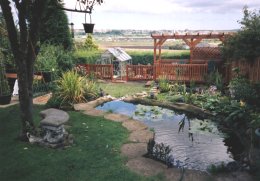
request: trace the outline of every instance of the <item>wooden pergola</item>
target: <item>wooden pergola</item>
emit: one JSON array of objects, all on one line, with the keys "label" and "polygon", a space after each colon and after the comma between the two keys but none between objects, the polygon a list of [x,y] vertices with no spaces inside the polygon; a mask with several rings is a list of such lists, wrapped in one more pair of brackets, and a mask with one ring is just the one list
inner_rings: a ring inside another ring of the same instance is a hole
[{"label": "wooden pergola", "polygon": [[[200,33],[194,34],[189,34],[185,33],[187,34],[171,34],[173,35],[165,34],[151,34],[151,36],[154,40],[154,64],[158,63],[157,62],[157,61],[161,60],[161,52],[162,46],[165,42],[166,40],[171,39],[181,39],[189,46],[190,50],[190,63],[192,63],[193,57],[193,51],[197,44],[198,44],[204,39],[218,39],[223,42],[226,36],[231,34],[223,34],[225,33],[217,34],[210,33],[208,34],[198,34]],[[157,54],[157,49],[159,49],[158,51],[158,55]],[[158,57],[158,59],[157,60],[157,55]]]}]

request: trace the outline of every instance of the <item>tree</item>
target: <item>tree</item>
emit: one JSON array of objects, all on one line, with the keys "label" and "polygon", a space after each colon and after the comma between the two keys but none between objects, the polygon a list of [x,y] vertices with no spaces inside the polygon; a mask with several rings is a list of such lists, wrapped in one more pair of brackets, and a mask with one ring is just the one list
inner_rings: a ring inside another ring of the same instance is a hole
[{"label": "tree", "polygon": [[256,11],[251,12],[245,7],[243,11],[244,15],[243,19],[239,22],[241,25],[241,30],[237,31],[239,32],[233,36],[229,37],[224,43],[223,50],[224,57],[231,60],[237,60],[244,59],[248,61],[252,62],[258,57],[260,57],[260,9],[258,12]]},{"label": "tree", "polygon": [[88,50],[98,50],[98,44],[97,46],[94,42],[91,34],[88,34],[86,39],[84,43],[84,48]]},{"label": "tree", "polygon": [[21,117],[22,127],[20,137],[21,139],[26,140],[26,132],[35,132],[35,126],[33,120],[32,107],[33,101],[32,103],[33,93],[32,89],[33,77],[33,67],[36,57],[35,50],[36,44],[38,40],[39,35],[40,19],[44,10],[46,6],[46,0],[13,0],[16,9],[18,13],[18,17],[19,33],[17,30],[15,24],[15,18],[13,17],[12,10],[10,4],[10,0],[0,0],[0,3],[3,14],[5,20],[10,44],[14,58],[17,68],[18,81],[19,91],[19,101],[21,113]]},{"label": "tree", "polygon": [[50,0],[47,4],[47,8],[45,10],[41,19],[42,25],[41,23],[40,30],[40,39],[41,43],[49,43],[53,45],[61,45],[66,49],[70,49],[72,46],[72,38],[69,31],[68,20],[67,16],[64,11],[64,10],[60,9],[64,6],[62,4],[57,2],[57,1]]},{"label": "tree", "polygon": [[[21,121],[22,125],[20,137],[23,140],[28,140],[26,136],[27,132],[35,133],[35,126],[33,120],[33,116],[32,112],[33,108],[33,93],[32,88],[33,80],[34,64],[37,56],[36,52],[36,45],[39,38],[39,29],[41,25],[41,20],[43,13],[47,6],[48,1],[54,1],[52,0],[0,0],[0,4],[5,21],[10,45],[14,58],[17,69],[18,82],[19,90],[19,103],[21,115]],[[13,12],[17,12],[18,18],[18,30],[15,24],[16,19],[12,14],[11,2],[14,2],[14,6],[12,6],[16,10]],[[102,3],[102,0],[97,0],[98,3]],[[61,0],[55,0],[60,3]]]}]

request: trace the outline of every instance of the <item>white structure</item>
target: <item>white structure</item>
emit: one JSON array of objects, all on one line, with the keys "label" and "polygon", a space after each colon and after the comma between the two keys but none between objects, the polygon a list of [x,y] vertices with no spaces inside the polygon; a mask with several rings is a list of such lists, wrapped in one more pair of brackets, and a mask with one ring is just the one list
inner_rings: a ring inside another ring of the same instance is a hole
[{"label": "white structure", "polygon": [[114,71],[114,75],[117,76],[125,76],[126,74],[126,65],[132,63],[132,57],[126,53],[123,49],[119,47],[114,47],[116,48],[110,48],[105,51],[101,56],[101,59],[97,60],[97,64],[113,64]]}]

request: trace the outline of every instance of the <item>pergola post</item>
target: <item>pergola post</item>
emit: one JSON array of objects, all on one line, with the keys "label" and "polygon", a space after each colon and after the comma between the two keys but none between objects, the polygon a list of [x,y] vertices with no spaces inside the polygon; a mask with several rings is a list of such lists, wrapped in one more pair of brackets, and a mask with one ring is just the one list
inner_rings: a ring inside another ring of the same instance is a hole
[{"label": "pergola post", "polygon": [[154,59],[153,64],[155,65],[156,64],[157,54],[157,39],[154,39]]}]

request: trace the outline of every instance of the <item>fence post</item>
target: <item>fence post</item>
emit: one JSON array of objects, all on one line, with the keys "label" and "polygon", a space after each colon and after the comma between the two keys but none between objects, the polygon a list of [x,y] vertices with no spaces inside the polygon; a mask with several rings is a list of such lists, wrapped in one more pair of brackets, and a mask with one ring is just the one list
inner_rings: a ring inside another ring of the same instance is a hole
[{"label": "fence post", "polygon": [[128,71],[129,65],[126,65],[126,81],[128,81]]},{"label": "fence post", "polygon": [[110,64],[111,69],[110,67],[111,71],[111,81],[113,81],[113,64]]},{"label": "fence post", "polygon": [[156,71],[157,67],[156,69],[157,64],[155,63],[153,66],[153,80],[156,81],[157,74],[156,76],[157,73],[157,69]]}]

